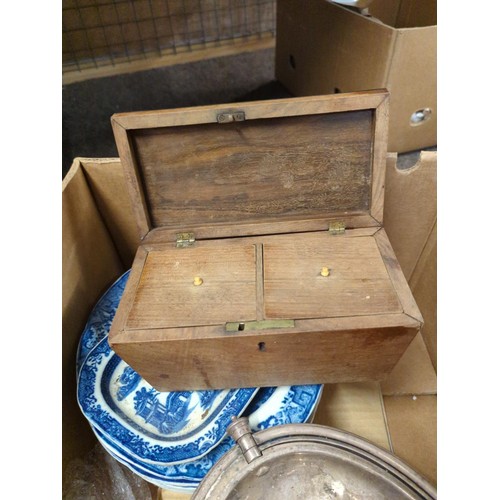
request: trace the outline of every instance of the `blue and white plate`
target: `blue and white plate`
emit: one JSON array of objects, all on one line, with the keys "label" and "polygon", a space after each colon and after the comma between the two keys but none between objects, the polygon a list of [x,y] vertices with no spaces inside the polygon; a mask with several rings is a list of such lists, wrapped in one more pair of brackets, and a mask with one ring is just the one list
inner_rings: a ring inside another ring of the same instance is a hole
[{"label": "blue and white plate", "polygon": [[198,485],[218,459],[231,449],[234,443],[228,436],[213,450],[200,459],[191,462],[170,466],[156,466],[132,459],[117,451],[113,444],[106,440],[104,436],[94,428],[93,429],[98,439],[105,449],[116,459],[148,481],[164,489],[171,489],[170,486],[177,488],[182,488],[191,492],[195,490]]},{"label": "blue and white plate", "polygon": [[103,296],[99,300],[90,314],[89,318],[81,336],[76,355],[76,373],[78,378],[83,362],[91,350],[105,337],[107,337],[117,310],[130,274],[130,270],[123,274],[111,285]]},{"label": "blue and white plate", "polygon": [[78,376],[83,362],[91,350],[104,338],[108,336],[110,329],[113,320],[124,290],[130,274],[130,269],[117,279],[99,300],[92,310],[80,339],[77,351],[76,367]]},{"label": "blue and white plate", "polygon": [[[249,418],[250,425],[253,431],[263,430],[273,426],[289,423],[303,423],[311,421],[313,415],[321,396],[322,385],[285,386],[261,389],[243,414]],[[225,437],[219,445],[201,459],[181,464],[170,466],[157,466],[144,463],[140,463],[131,456],[117,450],[113,443],[108,440],[95,428],[94,431],[105,448],[113,454],[115,458],[136,472],[147,476],[147,480],[163,488],[168,489],[167,484],[172,483],[175,487],[182,483],[182,487],[193,491],[217,461],[236,444],[229,436]]]},{"label": "blue and white plate", "polygon": [[204,391],[159,392],[144,380],[109,347],[107,338],[103,338],[87,356],[81,367],[78,383],[77,394],[80,408],[90,423],[108,437],[120,448],[142,461],[154,464],[170,465],[200,458],[214,448],[224,437],[232,416],[240,416],[257,392],[257,388]]},{"label": "blue and white plate", "polygon": [[243,415],[249,417],[249,425],[253,431],[263,430],[273,426],[285,424],[306,423],[312,421],[317,405],[321,397],[323,385],[297,385],[295,386],[287,386],[263,388],[259,391],[245,411]]},{"label": "blue and white plate", "polygon": [[116,460],[121,463],[144,480],[156,485],[160,488],[182,493],[191,493],[195,490],[199,483],[187,483],[168,481],[163,478],[154,476],[147,472],[145,472],[133,464],[124,460],[119,456],[115,454],[112,448],[107,447],[100,437],[96,434],[97,438],[107,452]]}]

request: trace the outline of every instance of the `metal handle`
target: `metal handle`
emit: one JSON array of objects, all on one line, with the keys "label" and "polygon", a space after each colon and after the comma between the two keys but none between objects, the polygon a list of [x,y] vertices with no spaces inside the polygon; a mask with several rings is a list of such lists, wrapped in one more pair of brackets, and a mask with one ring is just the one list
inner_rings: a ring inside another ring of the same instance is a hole
[{"label": "metal handle", "polygon": [[249,420],[245,417],[237,418],[233,416],[232,418],[232,422],[227,429],[228,434],[234,439],[239,446],[247,463],[250,463],[254,460],[262,455],[262,454],[252,434],[252,432],[249,426]]}]

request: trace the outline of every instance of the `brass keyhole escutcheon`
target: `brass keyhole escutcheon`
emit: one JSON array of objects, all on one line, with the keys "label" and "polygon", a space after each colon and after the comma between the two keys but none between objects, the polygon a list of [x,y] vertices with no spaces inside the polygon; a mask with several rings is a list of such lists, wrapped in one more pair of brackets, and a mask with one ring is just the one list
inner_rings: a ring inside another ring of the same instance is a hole
[{"label": "brass keyhole escutcheon", "polygon": [[324,277],[328,277],[330,274],[330,269],[327,267],[322,267],[320,274]]},{"label": "brass keyhole escutcheon", "polygon": [[203,284],[203,279],[201,277],[197,276],[196,276],[193,281],[193,283],[195,286],[199,286]]}]

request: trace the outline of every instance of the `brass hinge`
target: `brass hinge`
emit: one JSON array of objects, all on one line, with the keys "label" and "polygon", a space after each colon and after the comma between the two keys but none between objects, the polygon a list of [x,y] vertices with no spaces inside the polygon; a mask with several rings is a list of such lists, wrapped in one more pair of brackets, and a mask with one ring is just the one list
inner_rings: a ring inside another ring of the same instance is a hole
[{"label": "brass hinge", "polygon": [[177,233],[176,236],[176,247],[179,248],[183,248],[193,246],[195,242],[195,238],[194,233],[186,232],[182,233]]},{"label": "brass hinge", "polygon": [[345,223],[341,221],[336,221],[338,222],[333,222],[329,224],[329,233],[333,235],[344,234],[345,232],[346,227]]},{"label": "brass hinge", "polygon": [[225,123],[235,122],[240,121],[244,121],[245,119],[245,112],[243,111],[234,111],[236,112],[231,112],[221,113],[217,115],[217,122],[222,124]]}]

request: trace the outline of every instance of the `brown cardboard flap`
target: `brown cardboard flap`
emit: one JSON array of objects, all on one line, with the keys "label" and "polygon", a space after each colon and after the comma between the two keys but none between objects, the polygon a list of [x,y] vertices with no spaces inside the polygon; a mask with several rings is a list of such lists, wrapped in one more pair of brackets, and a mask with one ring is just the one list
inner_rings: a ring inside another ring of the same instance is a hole
[{"label": "brown cardboard flap", "polygon": [[277,0],[276,77],[294,96],[339,93],[387,87],[391,95],[388,150],[399,152],[410,151],[436,145],[437,102],[436,95],[436,0],[374,0],[369,7],[369,12],[373,17],[366,16],[327,0]]},{"label": "brown cardboard flap", "polygon": [[379,384],[375,382],[363,382],[359,383],[325,384],[322,396],[314,417],[313,423],[315,424],[331,426],[360,436],[383,448],[390,449],[390,442],[385,420],[383,401]]},{"label": "brown cardboard flap", "polygon": [[395,155],[388,155],[386,175],[384,214],[384,226],[399,262],[407,280],[411,278],[437,217],[437,152],[422,151],[418,162],[410,169],[401,170],[397,168]]},{"label": "brown cardboard flap", "polygon": [[[395,155],[388,155],[387,165],[385,211],[384,225],[398,260],[409,283],[424,319],[422,335],[430,355],[434,368],[437,369],[436,298],[436,257],[437,253],[436,234],[437,207],[436,203],[437,165],[437,152],[422,151],[418,162],[412,168],[405,170],[397,170]],[[418,385],[418,375],[415,371],[416,378],[411,385]]]},{"label": "brown cardboard flap", "polygon": [[162,228],[186,229],[192,226],[218,226],[237,223],[255,225],[251,234],[259,234],[265,224],[269,232],[281,232],[275,228],[281,223],[312,218],[338,218],[348,214],[371,215],[379,222],[382,183],[385,158],[387,116],[377,108],[385,101],[386,93],[381,91],[306,98],[298,98],[152,112],[113,115],[113,127],[121,160],[127,172],[141,237],[153,229]]},{"label": "brown cardboard flap", "polygon": [[428,350],[435,369],[437,370],[437,310],[436,306],[437,302],[437,223],[433,227],[410,281],[410,285],[415,298],[418,303],[425,321],[422,331],[422,335]]},{"label": "brown cardboard flap", "polygon": [[130,267],[140,241],[138,237],[122,166],[118,158],[95,159],[91,158],[81,158],[81,165],[99,212],[126,269]]},{"label": "brown cardboard flap", "polygon": [[420,332],[414,339],[399,361],[387,379],[381,382],[381,386],[384,396],[391,395],[437,394],[437,376],[426,346]]},{"label": "brown cardboard flap", "polygon": [[[436,91],[437,73],[437,32],[436,27],[427,27],[402,29],[398,30],[397,43],[393,52],[387,78],[386,85],[391,93],[391,118],[389,128],[390,141],[388,146],[390,151],[409,151],[418,149],[425,145],[437,145],[437,95]],[[426,119],[412,124],[411,117],[420,110],[425,110],[429,113]],[[396,147],[403,144],[404,148]]]},{"label": "brown cardboard flap", "polygon": [[378,19],[387,25],[396,28],[407,28],[432,26],[437,24],[437,0],[373,0],[368,7],[369,14]]},{"label": "brown cardboard flap", "polygon": [[394,454],[400,458],[430,481],[433,485],[437,485],[437,395],[419,395],[417,396],[384,396],[384,403],[388,426]]},{"label": "brown cardboard flap", "polygon": [[401,0],[395,26],[397,28],[408,28],[432,26],[437,25],[437,0]]},{"label": "brown cardboard flap", "polygon": [[292,94],[298,96],[378,88],[385,82],[389,64],[385,55],[391,52],[394,42],[394,29],[370,18],[356,13],[342,6],[323,0],[309,0],[306,5],[302,0],[279,0],[277,6],[276,75]]},{"label": "brown cardboard flap", "polygon": [[64,408],[64,416],[62,430],[64,445],[63,470],[70,460],[90,450],[96,440],[76,403],[76,391],[75,355],[80,337],[88,317],[99,296],[123,271],[112,241],[96,207],[81,167],[80,159],[76,159],[64,180],[62,194],[62,344],[62,389]]}]

